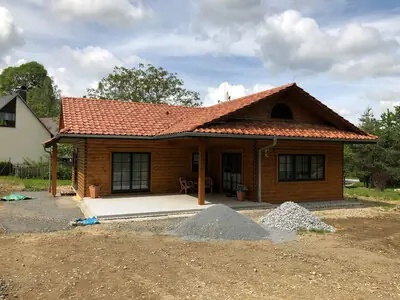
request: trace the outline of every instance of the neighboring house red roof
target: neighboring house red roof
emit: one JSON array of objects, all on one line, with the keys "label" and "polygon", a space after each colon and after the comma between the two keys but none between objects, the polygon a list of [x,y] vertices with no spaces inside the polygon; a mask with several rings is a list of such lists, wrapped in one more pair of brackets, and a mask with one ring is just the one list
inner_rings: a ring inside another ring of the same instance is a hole
[{"label": "neighboring house red roof", "polygon": [[[59,134],[70,135],[120,136],[163,137],[171,136],[182,133],[203,134],[213,133],[218,134],[252,135],[331,139],[358,140],[374,140],[378,138],[365,133],[300,88],[293,83],[208,107],[188,107],[110,100],[104,100],[81,98],[73,98],[65,97],[62,101],[62,113],[63,127]],[[230,121],[224,124],[218,124],[219,120],[239,110],[291,88],[295,88],[300,92],[305,94],[309,99],[344,125],[348,130],[338,129],[332,126],[323,126],[315,124],[303,124],[292,122],[251,121],[241,122]]]}]

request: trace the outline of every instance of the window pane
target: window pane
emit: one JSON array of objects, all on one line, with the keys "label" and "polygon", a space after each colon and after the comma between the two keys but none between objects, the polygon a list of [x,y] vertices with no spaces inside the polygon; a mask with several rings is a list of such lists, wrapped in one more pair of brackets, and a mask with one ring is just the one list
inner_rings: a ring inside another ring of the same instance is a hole
[{"label": "window pane", "polygon": [[113,156],[113,162],[117,163],[121,162],[122,158],[121,160],[122,155],[119,153],[114,153]]},{"label": "window pane", "polygon": [[296,180],[301,179],[305,180],[310,178],[309,173],[309,157],[307,156],[296,156],[295,159],[295,178]]},{"label": "window pane", "polygon": [[322,156],[312,156],[311,159],[311,178],[314,179],[323,179],[324,177],[324,157]]},{"label": "window pane", "polygon": [[291,155],[280,155],[279,158],[279,167],[278,165],[279,170],[278,172],[279,180],[292,180],[293,178],[293,156]]}]

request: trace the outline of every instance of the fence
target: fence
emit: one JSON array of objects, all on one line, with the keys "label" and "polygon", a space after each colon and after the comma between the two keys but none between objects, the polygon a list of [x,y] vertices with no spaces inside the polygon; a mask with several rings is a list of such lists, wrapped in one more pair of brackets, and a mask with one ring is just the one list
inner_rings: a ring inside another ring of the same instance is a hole
[{"label": "fence", "polygon": [[[24,179],[24,178],[47,179],[49,178],[49,164],[43,164],[36,166],[25,164],[15,164],[7,163],[7,165],[0,166],[0,176],[15,176]],[[57,175],[58,179],[71,179],[72,175],[71,173],[72,169],[72,164],[69,162],[59,161],[58,166],[58,170]]]},{"label": "fence", "polygon": [[49,178],[49,166],[36,166],[18,165],[14,165],[13,168],[11,176],[12,175],[21,178],[30,178],[45,179]]}]

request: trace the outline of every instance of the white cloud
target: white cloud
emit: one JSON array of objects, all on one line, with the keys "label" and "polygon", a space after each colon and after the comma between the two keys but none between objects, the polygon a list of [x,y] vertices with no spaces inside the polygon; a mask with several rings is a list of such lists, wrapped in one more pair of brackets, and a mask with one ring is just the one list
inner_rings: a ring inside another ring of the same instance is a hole
[{"label": "white cloud", "polygon": [[124,25],[131,24],[134,22],[142,20],[151,14],[150,10],[143,5],[141,1],[123,0],[50,0],[52,10],[62,17],[64,20],[68,21],[76,19],[84,21],[90,21],[112,25]]},{"label": "white cloud", "polygon": [[13,17],[10,11],[6,8],[0,6],[0,57],[8,52],[12,49],[23,45],[24,41],[22,36],[23,30],[16,25]]},{"label": "white cloud", "polygon": [[376,110],[379,114],[387,110],[392,110],[395,106],[399,106],[400,104],[400,91],[398,88],[397,90],[393,89],[388,89],[386,90],[381,90],[377,93],[376,91],[367,93],[366,97],[373,101],[372,102],[372,103]]},{"label": "white cloud", "polygon": [[232,85],[227,82],[223,82],[217,87],[209,87],[206,95],[204,101],[204,106],[210,106],[218,103],[218,101],[225,101],[227,93],[229,94],[231,100],[248,95],[255,93],[273,88],[273,86],[268,84],[256,84],[252,86],[245,87],[244,85]]},{"label": "white cloud", "polygon": [[214,39],[211,37],[201,38],[189,33],[181,33],[171,32],[173,33],[159,34],[152,34],[140,36],[116,47],[117,50],[128,53],[130,52],[142,54],[146,54],[150,53],[165,56],[197,56],[210,54],[214,55],[227,56],[237,55],[238,56],[254,56],[258,46],[255,42],[254,38],[251,34],[243,36],[239,41],[226,43],[226,41]]},{"label": "white cloud", "polygon": [[107,72],[112,70],[114,66],[119,66],[123,64],[121,60],[116,57],[107,49],[99,47],[93,46],[89,46],[82,49],[80,48],[72,48],[68,46],[64,46],[63,49],[67,56],[75,62],[77,66],[85,70],[90,73],[102,73]]},{"label": "white cloud", "polygon": [[380,55],[382,60],[397,60],[399,44],[394,38],[384,38],[380,31],[375,28],[358,23],[349,23],[339,28],[332,30],[322,29],[314,19],[304,17],[297,11],[290,10],[280,14],[267,17],[259,33],[258,41],[261,51],[261,56],[267,66],[272,68],[279,69],[303,70],[319,72],[331,72],[335,74],[344,74],[351,68],[357,68],[361,65],[367,75],[384,75],[393,73],[393,71],[376,64],[364,63],[372,56]]}]

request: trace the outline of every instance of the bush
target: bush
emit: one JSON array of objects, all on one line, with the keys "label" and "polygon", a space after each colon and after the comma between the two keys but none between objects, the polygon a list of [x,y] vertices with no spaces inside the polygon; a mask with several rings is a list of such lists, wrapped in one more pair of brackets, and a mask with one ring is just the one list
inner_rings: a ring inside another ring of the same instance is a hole
[{"label": "bush", "polygon": [[64,163],[60,163],[58,166],[57,179],[66,180],[71,180],[72,176],[72,166],[69,164]]},{"label": "bush", "polygon": [[12,163],[9,161],[0,161],[0,176],[8,176],[12,173],[13,167]]}]

